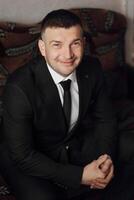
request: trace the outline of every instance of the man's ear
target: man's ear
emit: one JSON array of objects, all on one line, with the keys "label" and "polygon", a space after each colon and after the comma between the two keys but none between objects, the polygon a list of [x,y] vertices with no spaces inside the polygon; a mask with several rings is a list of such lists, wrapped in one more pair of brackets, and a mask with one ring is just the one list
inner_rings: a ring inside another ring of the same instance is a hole
[{"label": "man's ear", "polygon": [[39,39],[38,42],[38,46],[41,53],[41,55],[45,57],[45,44],[43,40]]}]

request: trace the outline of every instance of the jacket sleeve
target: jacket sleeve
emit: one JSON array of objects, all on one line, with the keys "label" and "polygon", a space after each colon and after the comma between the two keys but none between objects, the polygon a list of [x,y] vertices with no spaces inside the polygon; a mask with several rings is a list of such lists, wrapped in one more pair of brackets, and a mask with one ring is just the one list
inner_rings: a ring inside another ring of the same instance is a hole
[{"label": "jacket sleeve", "polygon": [[32,125],[33,121],[33,113],[31,106],[27,97],[19,86],[9,83],[8,83],[5,88],[3,102],[3,123],[5,140],[7,144],[8,149],[11,159],[16,165],[18,167],[26,174],[32,176],[39,177],[37,178],[47,179],[65,187],[77,188],[80,186],[83,168],[75,165],[67,164],[66,165],[56,162],[50,158],[38,151],[34,145]]},{"label": "jacket sleeve", "polygon": [[95,135],[96,151],[97,151],[99,155],[107,153],[108,154],[112,157],[113,161],[115,158],[115,153],[117,149],[117,126],[115,112],[112,106],[112,104],[111,100],[108,96],[108,94],[105,80],[103,71],[101,70],[101,66],[99,67],[97,67],[95,71],[95,80],[93,96],[94,100],[93,111],[93,119],[95,130]]}]

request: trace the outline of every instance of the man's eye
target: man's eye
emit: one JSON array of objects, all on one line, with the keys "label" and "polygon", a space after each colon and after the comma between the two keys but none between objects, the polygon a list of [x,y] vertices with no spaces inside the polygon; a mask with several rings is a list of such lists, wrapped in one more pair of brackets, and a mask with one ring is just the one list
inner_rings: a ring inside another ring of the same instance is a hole
[{"label": "man's eye", "polygon": [[55,43],[51,45],[56,48],[60,48],[62,46],[58,43]]},{"label": "man's eye", "polygon": [[79,41],[77,41],[72,44],[75,46],[81,46],[81,42]]}]

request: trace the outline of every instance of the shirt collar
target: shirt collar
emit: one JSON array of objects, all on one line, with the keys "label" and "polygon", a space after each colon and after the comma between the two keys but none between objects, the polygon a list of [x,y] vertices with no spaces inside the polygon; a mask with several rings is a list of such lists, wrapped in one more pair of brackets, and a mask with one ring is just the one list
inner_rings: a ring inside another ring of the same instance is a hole
[{"label": "shirt collar", "polygon": [[76,80],[76,70],[69,75],[70,76],[65,77],[56,72],[51,66],[50,68],[50,66],[47,62],[47,66],[50,73],[55,83],[56,84],[61,83],[59,82],[64,81],[68,79],[69,79],[73,82],[77,81]]}]

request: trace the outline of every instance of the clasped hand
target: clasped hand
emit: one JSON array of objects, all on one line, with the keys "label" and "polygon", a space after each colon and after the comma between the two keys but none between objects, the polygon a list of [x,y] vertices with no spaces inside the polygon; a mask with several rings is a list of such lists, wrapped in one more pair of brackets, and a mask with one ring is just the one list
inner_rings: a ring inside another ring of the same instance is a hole
[{"label": "clasped hand", "polygon": [[114,175],[114,168],[113,163],[110,157],[106,154],[101,156],[98,159],[93,161],[89,164],[84,167],[82,178],[82,184],[89,186],[90,186],[91,189],[104,189],[108,184],[110,182]]}]

